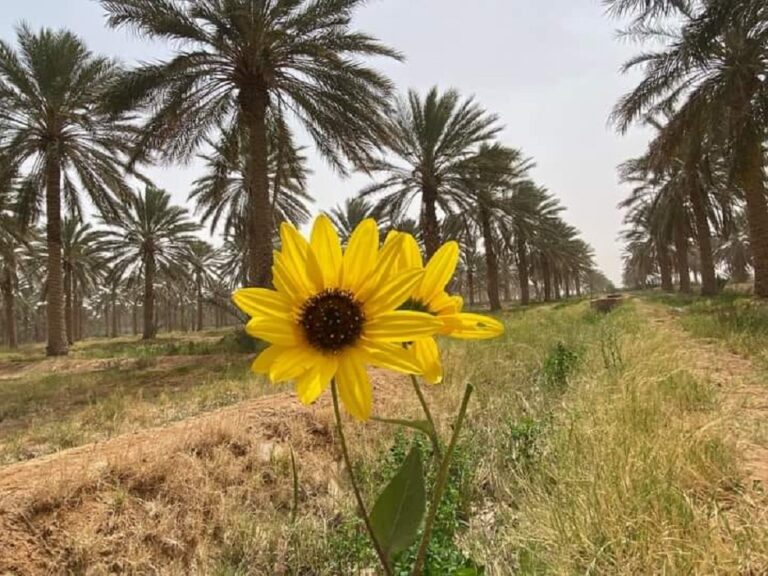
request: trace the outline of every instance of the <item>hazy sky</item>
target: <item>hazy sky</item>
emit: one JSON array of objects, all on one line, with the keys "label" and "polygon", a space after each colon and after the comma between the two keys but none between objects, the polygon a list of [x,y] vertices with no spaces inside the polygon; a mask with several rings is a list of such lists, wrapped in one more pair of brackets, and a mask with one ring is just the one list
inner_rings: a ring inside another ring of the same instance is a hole
[{"label": "hazy sky", "polygon": [[[406,63],[380,62],[379,67],[391,77],[402,91],[411,87],[423,92],[433,86],[458,88],[462,94],[473,95],[485,108],[498,114],[506,127],[501,137],[505,144],[521,148],[538,163],[533,177],[556,194],[567,208],[564,218],[579,228],[596,252],[598,266],[617,283],[621,276],[621,246],[617,239],[622,217],[615,207],[624,193],[617,181],[615,166],[625,159],[642,152],[647,137],[637,129],[622,138],[607,126],[606,119],[615,100],[632,86],[633,78],[619,76],[619,65],[638,50],[617,40],[615,32],[620,24],[607,18],[599,0],[372,0],[356,16],[356,26],[405,53]],[[115,56],[129,63],[161,57],[169,52],[168,46],[150,43],[127,32],[106,29],[102,9],[96,0],[1,0],[0,37],[13,42],[13,27],[22,20],[38,26],[67,27],[83,37],[93,51]],[[311,153],[312,176],[309,185],[319,208],[327,208],[352,195],[367,182],[363,176],[341,179]],[[153,170],[151,174],[161,186],[172,192],[178,202],[185,203],[190,183],[199,172],[194,165]]]}]

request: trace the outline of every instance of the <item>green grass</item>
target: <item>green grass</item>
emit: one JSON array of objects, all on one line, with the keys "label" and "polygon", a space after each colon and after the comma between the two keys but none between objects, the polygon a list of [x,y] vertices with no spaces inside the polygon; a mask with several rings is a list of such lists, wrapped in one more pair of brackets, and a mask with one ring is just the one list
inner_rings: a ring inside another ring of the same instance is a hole
[{"label": "green grass", "polygon": [[695,337],[723,340],[731,351],[753,358],[764,370],[768,370],[768,304],[754,299],[748,295],[735,292],[727,292],[712,298],[702,298],[678,295],[654,295],[648,299],[672,307],[679,314],[681,325]]},{"label": "green grass", "polygon": [[[731,573],[745,566],[764,566],[768,559],[768,532],[759,509],[743,484],[738,455],[721,408],[717,389],[681,367],[675,347],[629,303],[608,315],[593,314],[586,304],[541,307],[505,312],[507,332],[499,341],[449,344],[446,356],[447,381],[434,398],[448,422],[466,380],[476,384],[469,420],[428,562],[427,574],[545,574]],[[301,542],[292,539],[287,573],[349,574],[376,562],[350,505],[329,529],[302,517]],[[406,433],[382,439],[358,453],[369,496],[377,493],[413,441],[424,442]],[[237,566],[260,566],[254,550],[233,565],[218,557],[218,574],[239,574]],[[396,567],[405,575],[413,550],[403,554]]]},{"label": "green grass", "polygon": [[[744,478],[741,455],[732,435],[735,415],[724,410],[721,390],[686,366],[679,345],[631,301],[609,314],[593,313],[585,301],[504,311],[505,336],[486,342],[444,341],[445,383],[427,390],[443,436],[447,437],[466,382],[474,383],[475,391],[428,557],[426,574],[465,576],[473,574],[639,574],[760,573],[768,564],[768,530],[765,492],[753,491]],[[150,506],[161,515],[151,525],[166,523],[195,536],[198,571],[217,575],[284,574],[355,574],[375,566],[375,558],[356,515],[343,470],[337,466],[333,432],[311,438],[312,450],[297,453],[301,489],[297,519],[292,522],[292,471],[285,453],[255,465],[252,456],[233,456],[226,439],[210,450],[211,457],[184,460],[189,466],[173,472],[156,494],[133,493],[126,482],[116,484],[107,499],[122,522]],[[173,367],[162,364],[168,360],[114,345],[128,365],[118,365],[79,379],[61,374],[24,383],[0,381],[0,410],[9,411],[8,421],[28,423],[3,437],[3,455],[8,461],[40,442],[58,448],[193,413],[265,392],[260,383],[247,375],[248,354],[200,354],[201,362]],[[420,435],[371,422],[348,427],[354,462],[370,503],[415,443],[429,463],[430,445]],[[732,341],[749,336],[756,347],[763,335],[757,320],[723,320],[709,307],[761,315],[742,297],[725,296],[712,302],[654,297],[657,302],[685,310],[680,321],[703,325],[715,321],[729,327]],[[138,561],[149,562],[141,532],[127,531]],[[397,559],[398,574],[406,574],[414,549]],[[386,416],[414,417],[394,405],[380,407]],[[47,414],[35,406],[69,406]],[[185,572],[172,559],[167,573]],[[106,354],[105,344],[97,344],[90,354]],[[335,488],[324,488],[329,478],[340,482]]]}]

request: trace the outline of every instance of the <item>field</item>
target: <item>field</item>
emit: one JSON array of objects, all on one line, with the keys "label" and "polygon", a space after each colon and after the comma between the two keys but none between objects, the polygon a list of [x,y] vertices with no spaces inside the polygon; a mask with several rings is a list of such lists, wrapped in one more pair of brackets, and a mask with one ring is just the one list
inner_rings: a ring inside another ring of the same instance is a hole
[{"label": "field", "polygon": [[[428,574],[617,574],[766,573],[768,569],[768,411],[765,382],[768,375],[768,309],[739,295],[707,300],[635,296],[610,315],[592,313],[587,302],[575,300],[504,311],[505,337],[490,342],[445,343],[446,382],[426,390],[446,435],[467,381],[476,387],[428,558]],[[376,561],[353,510],[339,453],[328,393],[311,408],[302,407],[288,388],[272,388],[247,371],[253,353],[230,331],[164,335],[151,347],[129,338],[80,342],[69,358],[49,360],[39,347],[0,353],[0,556],[0,574],[371,574]],[[428,456],[429,443],[417,433],[403,433],[377,422],[358,424],[347,423],[355,462],[369,498],[385,483],[414,443]],[[406,379],[375,370],[375,414],[400,418],[418,416],[418,405],[402,392]]]}]

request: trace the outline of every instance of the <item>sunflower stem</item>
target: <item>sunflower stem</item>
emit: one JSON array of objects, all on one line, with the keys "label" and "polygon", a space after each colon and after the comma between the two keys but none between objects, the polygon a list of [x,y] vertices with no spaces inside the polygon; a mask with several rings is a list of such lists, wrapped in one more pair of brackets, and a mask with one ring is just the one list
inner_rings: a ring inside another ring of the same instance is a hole
[{"label": "sunflower stem", "polygon": [[335,379],[331,379],[331,388],[334,412],[342,453],[356,500],[359,513],[363,520],[367,531],[386,575],[391,576],[392,572],[387,558],[375,534],[358,485],[352,466],[343,429],[341,416],[339,407],[337,387]]},{"label": "sunflower stem", "polygon": [[433,433],[430,436],[435,454],[438,459],[441,457],[441,452],[437,435],[437,429],[430,410],[417,379],[415,375],[411,375],[410,377],[414,389],[417,395],[426,418],[430,425]]},{"label": "sunflower stem", "polygon": [[421,574],[438,509],[447,483],[452,456],[461,431],[466,414],[469,400],[473,391],[473,386],[468,383],[464,395],[448,448],[442,459],[433,493],[427,518],[424,527],[415,562],[410,576],[420,576]]}]

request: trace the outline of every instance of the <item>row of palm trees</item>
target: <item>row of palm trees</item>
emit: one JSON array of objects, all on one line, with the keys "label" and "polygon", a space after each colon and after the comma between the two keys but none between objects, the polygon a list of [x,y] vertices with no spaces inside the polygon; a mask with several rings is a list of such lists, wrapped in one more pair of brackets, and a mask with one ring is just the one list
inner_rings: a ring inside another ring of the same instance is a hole
[{"label": "row of palm trees", "polygon": [[633,17],[625,34],[652,47],[624,65],[626,70],[639,68],[644,76],[636,88],[620,100],[611,116],[622,133],[635,123],[642,123],[654,129],[654,136],[643,156],[627,161],[621,168],[622,177],[634,188],[622,204],[626,211],[625,283],[638,287],[657,282],[666,290],[673,291],[675,276],[681,292],[691,292],[690,274],[695,270],[700,277],[702,295],[716,295],[727,275],[735,282],[745,282],[751,268],[755,296],[768,298],[768,204],[766,200],[766,143],[768,131],[768,6],[764,0],[605,0],[616,15]]},{"label": "row of palm trees", "polygon": [[[197,302],[204,300],[201,277],[212,272],[218,281],[216,295],[239,285],[269,286],[276,227],[283,220],[303,225],[312,214],[305,151],[297,145],[291,126],[301,125],[322,157],[343,175],[355,169],[371,175],[375,183],[360,192],[363,200],[334,211],[351,223],[362,214],[376,216],[390,228],[409,227],[420,238],[429,257],[443,239],[456,238],[465,249],[460,285],[472,302],[482,288],[492,309],[501,308],[501,295],[511,295],[513,283],[525,304],[532,290],[546,300],[607,284],[594,269],[591,248],[560,218],[558,201],[530,179],[531,160],[496,140],[502,128],[497,117],[452,90],[395,98],[393,83],[363,60],[371,57],[403,59],[397,51],[351,27],[352,14],[363,0],[185,0],[177,2],[101,0],[109,25],[174,45],[171,58],[127,69],[115,61],[92,54],[72,32],[18,28],[16,47],[0,41],[0,185],[4,198],[0,213],[12,222],[0,237],[5,303],[8,342],[15,316],[13,297],[26,279],[44,296],[48,355],[66,355],[69,342],[84,334],[80,311],[100,298],[114,309],[120,293],[141,294],[144,337],[153,338],[157,328],[156,291],[185,294],[191,285]],[[206,170],[190,191],[203,223],[224,236],[218,251],[195,240],[198,226],[185,210],[172,205],[168,194],[153,187],[142,171],[148,165],[203,159]],[[101,224],[96,229],[86,223],[82,200],[90,201]],[[35,227],[45,213],[44,250],[36,239]],[[408,220],[415,200],[418,222]],[[25,277],[22,265],[31,262],[33,270]],[[33,259],[17,256],[32,249]]]}]

